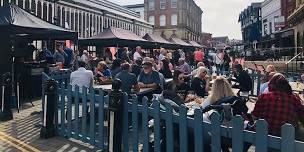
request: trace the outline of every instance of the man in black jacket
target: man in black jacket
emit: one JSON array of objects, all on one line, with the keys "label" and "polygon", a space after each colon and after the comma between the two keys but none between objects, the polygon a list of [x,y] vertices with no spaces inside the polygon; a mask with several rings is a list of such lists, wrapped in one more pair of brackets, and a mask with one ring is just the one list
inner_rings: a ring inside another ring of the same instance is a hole
[{"label": "man in black jacket", "polygon": [[234,75],[236,79],[231,79],[231,81],[234,81],[238,83],[239,85],[232,86],[238,88],[241,90],[238,92],[248,92],[252,90],[252,80],[249,74],[244,70],[243,69],[242,65],[238,64],[236,66],[235,64],[234,71],[235,69],[235,73]]}]

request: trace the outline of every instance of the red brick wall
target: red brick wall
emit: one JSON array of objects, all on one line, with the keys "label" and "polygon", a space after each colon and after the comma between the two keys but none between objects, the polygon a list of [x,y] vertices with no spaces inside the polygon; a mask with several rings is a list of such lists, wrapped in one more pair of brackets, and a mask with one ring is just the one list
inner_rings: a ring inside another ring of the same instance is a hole
[{"label": "red brick wall", "polygon": [[296,5],[296,1],[294,0],[281,0],[281,7],[282,5],[281,10],[282,15],[285,17],[285,28],[288,28],[289,27],[287,22],[288,16],[292,14],[292,13],[295,9]]}]

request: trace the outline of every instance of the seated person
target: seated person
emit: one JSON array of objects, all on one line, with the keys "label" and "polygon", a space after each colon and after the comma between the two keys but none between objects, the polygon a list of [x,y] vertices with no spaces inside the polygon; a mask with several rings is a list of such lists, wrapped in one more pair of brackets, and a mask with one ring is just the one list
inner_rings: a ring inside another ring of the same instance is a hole
[{"label": "seated person", "polygon": [[169,84],[167,89],[175,92],[183,99],[185,99],[189,91],[191,90],[189,86],[184,80],[185,80],[185,76],[182,71],[178,70],[175,70],[173,76],[173,81]]},{"label": "seated person", "polygon": [[160,70],[158,71],[163,74],[164,78],[168,79],[166,78],[172,78],[172,76],[173,78],[172,73],[170,69],[169,64],[170,63],[168,59],[165,59],[161,60],[162,65]]},{"label": "seated person", "polygon": [[184,58],[181,58],[178,60],[179,64],[178,69],[179,69],[186,75],[190,74],[191,72],[191,68],[187,62],[186,62]]},{"label": "seated person", "polygon": [[131,68],[129,63],[124,63],[121,67],[122,71],[121,71],[117,74],[115,78],[120,79],[122,83],[121,85],[121,89],[122,91],[127,93],[129,96],[131,93],[131,89],[134,88],[134,91],[139,92],[140,89],[135,74],[131,73],[130,74]]},{"label": "seated person", "polygon": [[252,90],[252,86],[253,86],[251,77],[250,76],[244,69],[243,71],[242,65],[238,64],[236,66],[235,64],[234,70],[234,74],[235,72],[234,77],[237,79],[231,79],[229,80],[234,81],[240,84],[238,85],[234,85],[233,87],[241,89],[240,90],[238,94],[241,92],[248,92]]},{"label": "seated person", "polygon": [[111,77],[111,72],[108,68],[105,62],[106,61],[100,61],[97,66],[95,70],[95,76],[101,85],[102,84],[110,84],[112,82]]},{"label": "seated person", "polygon": [[265,76],[263,78],[263,82],[268,82],[272,76],[269,74],[273,72],[276,73],[277,72],[274,65],[267,65],[265,72]]},{"label": "seated person", "polygon": [[147,61],[143,63],[143,69],[139,75],[138,78],[138,80],[140,88],[154,88],[158,91],[155,92],[160,92],[163,90],[158,90],[162,88],[160,88],[160,84],[161,82],[159,74],[157,71],[153,70],[153,64],[151,62]]},{"label": "seated person", "polygon": [[78,64],[79,66],[78,70],[75,71],[71,73],[70,78],[70,84],[71,84],[73,88],[72,89],[74,90],[76,85],[79,86],[79,91],[82,92],[82,87],[86,87],[88,88],[92,87],[93,83],[93,72],[85,69],[86,63],[80,60]]},{"label": "seated person", "polygon": [[191,74],[194,78],[195,77],[200,66],[201,67],[205,67],[205,64],[202,62],[198,62],[197,64],[197,68],[191,72]]},{"label": "seated person", "polygon": [[201,107],[204,108],[215,103],[221,99],[225,97],[230,97],[235,96],[234,92],[233,92],[232,88],[227,79],[221,76],[220,76],[215,79],[211,89],[211,93],[210,94],[207,98],[203,103]]},{"label": "seated person", "polygon": [[111,73],[112,77],[115,77],[117,73],[119,73],[121,70],[121,59],[118,58],[114,60],[111,67]]},{"label": "seated person", "polygon": [[[198,71],[196,75],[193,79],[191,85],[192,90],[193,90],[196,95],[202,97],[203,99],[206,94],[207,94],[209,86],[209,82],[206,79],[207,79],[206,75],[207,76],[208,71],[207,69],[203,67],[199,67]],[[208,84],[206,83],[208,82]]]},{"label": "seated person", "polygon": [[142,58],[137,58],[139,59],[135,60],[135,62],[132,66],[131,69],[132,67],[132,73],[136,75],[137,78],[142,70]]},{"label": "seated person", "polygon": [[303,73],[300,77],[300,82],[303,83],[304,83],[304,75]]},{"label": "seated person", "polygon": [[266,82],[262,84],[261,83],[259,95],[264,94],[262,93],[267,93],[268,91],[268,87],[269,81],[272,77],[275,73],[276,75],[276,72],[272,72],[268,74],[270,75],[266,78],[268,78],[267,82]]},{"label": "seated person", "polygon": [[[280,136],[281,134],[281,126],[287,123],[293,125],[298,132],[298,122],[304,119],[304,107],[301,103],[300,99],[292,93],[292,89],[285,77],[281,73],[277,73],[270,79],[269,84],[269,92],[259,96],[254,108],[252,114],[255,119],[264,119],[268,122],[269,134]],[[304,134],[301,132],[296,133],[296,138],[301,138],[299,137]]]}]

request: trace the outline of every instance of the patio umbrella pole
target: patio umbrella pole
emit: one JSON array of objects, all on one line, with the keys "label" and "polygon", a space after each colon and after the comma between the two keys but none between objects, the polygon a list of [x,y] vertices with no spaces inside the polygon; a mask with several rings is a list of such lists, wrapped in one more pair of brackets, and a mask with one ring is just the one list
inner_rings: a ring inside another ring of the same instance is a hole
[{"label": "patio umbrella pole", "polygon": [[11,87],[12,91],[12,101],[16,103],[17,100],[17,108],[19,113],[19,100],[16,99],[15,83],[15,71],[14,67],[15,61],[15,55],[14,44],[15,46],[14,42],[15,43],[13,38],[11,38],[12,40],[11,39],[12,45],[11,49],[12,53],[12,68],[11,66],[12,70],[12,89]]}]

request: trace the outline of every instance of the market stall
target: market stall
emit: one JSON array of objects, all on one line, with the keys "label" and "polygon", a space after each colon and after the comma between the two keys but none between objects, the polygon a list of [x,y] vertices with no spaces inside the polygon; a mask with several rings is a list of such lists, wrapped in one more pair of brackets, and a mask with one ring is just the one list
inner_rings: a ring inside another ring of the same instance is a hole
[{"label": "market stall", "polygon": [[95,36],[88,38],[79,39],[79,45],[89,46],[93,46],[112,47],[132,47],[141,46],[144,48],[151,48],[153,47],[153,43],[141,38],[135,34],[129,31],[123,29],[112,27],[110,27],[103,32]]},{"label": "market stall", "polygon": [[72,31],[52,24],[45,21],[29,13],[24,10],[13,4],[8,4],[0,7],[0,42],[1,46],[0,67],[0,76],[4,73],[10,72],[12,76],[12,82],[13,92],[18,89],[20,84],[20,94],[26,95],[36,93],[36,97],[37,96],[41,95],[41,73],[50,66],[44,62],[36,61],[33,57],[33,53],[36,49],[34,45],[32,45],[33,40],[43,40],[47,41],[49,45],[54,45],[54,40],[77,40],[77,32]]}]

